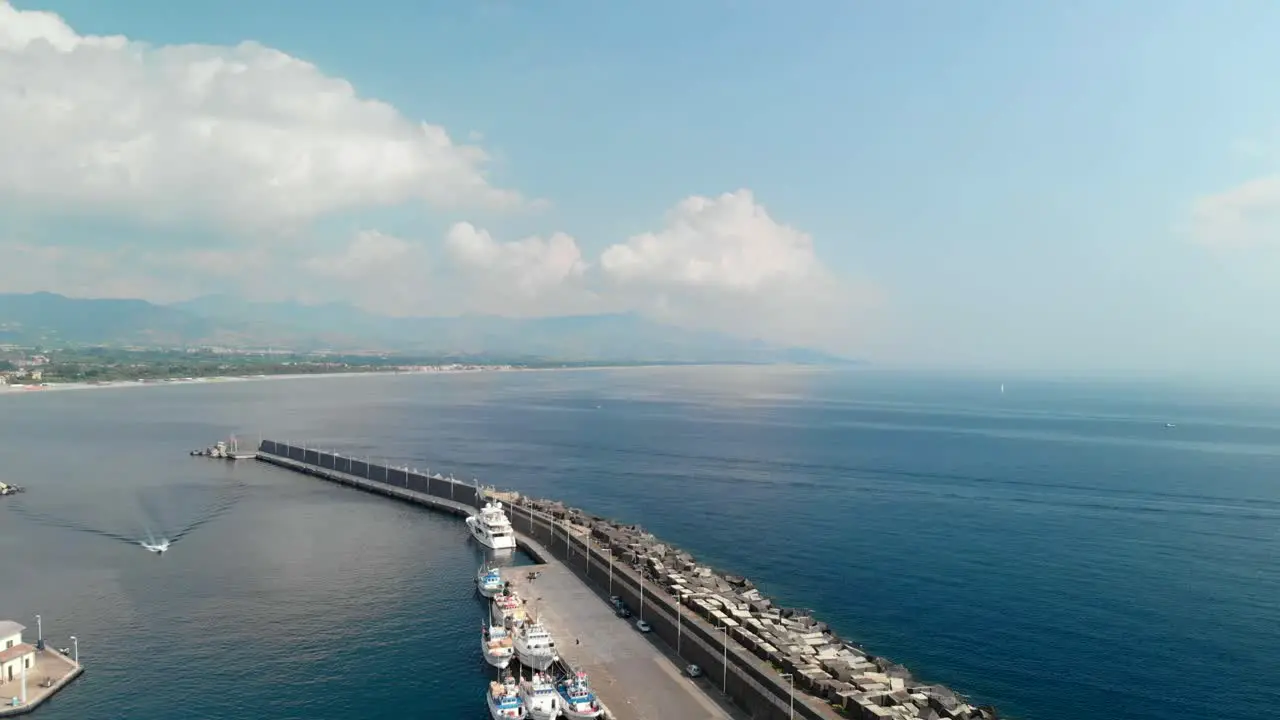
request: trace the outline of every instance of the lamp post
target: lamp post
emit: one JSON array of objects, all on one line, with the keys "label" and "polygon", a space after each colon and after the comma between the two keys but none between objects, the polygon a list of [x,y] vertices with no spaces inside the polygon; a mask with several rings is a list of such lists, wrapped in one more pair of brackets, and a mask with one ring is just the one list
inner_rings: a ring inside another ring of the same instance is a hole
[{"label": "lamp post", "polygon": [[722,647],[723,648],[722,669],[723,673],[722,678],[722,691],[727,697],[727,655],[728,639],[727,632],[729,627],[725,624],[721,624],[720,629],[723,629],[724,637]]},{"label": "lamp post", "polygon": [[78,639],[75,635],[70,637],[73,643],[73,660],[77,666],[79,665],[78,656]]},{"label": "lamp post", "polygon": [[613,596],[612,589],[613,561],[613,556],[612,547],[608,551],[609,568],[608,566],[608,587],[610,595]]},{"label": "lamp post", "polygon": [[791,673],[784,673],[783,677],[787,678],[789,682],[789,718],[794,719],[794,675]]},{"label": "lamp post", "polygon": [[677,595],[677,627],[678,631],[677,640],[677,655],[681,656],[682,626],[682,606],[685,596],[682,592]]},{"label": "lamp post", "polygon": [[643,564],[640,566],[639,573],[640,597],[640,620],[644,621],[644,595],[645,581]]}]

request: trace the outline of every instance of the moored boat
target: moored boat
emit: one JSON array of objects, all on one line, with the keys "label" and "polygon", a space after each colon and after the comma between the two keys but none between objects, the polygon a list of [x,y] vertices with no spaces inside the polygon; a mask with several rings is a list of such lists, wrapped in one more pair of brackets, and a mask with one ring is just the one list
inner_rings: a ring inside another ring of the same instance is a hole
[{"label": "moored boat", "polygon": [[504,669],[509,665],[515,654],[512,637],[504,627],[482,624],[482,651],[487,663],[499,669]]},{"label": "moored boat", "polygon": [[561,715],[572,720],[586,720],[600,717],[604,710],[589,685],[586,672],[578,671],[574,676],[566,678],[557,684],[557,691],[561,699]]},{"label": "moored boat", "polygon": [[528,717],[534,720],[554,720],[559,716],[561,700],[550,677],[541,672],[535,672],[530,680],[523,681],[520,685],[520,691],[528,713]]},{"label": "moored boat", "polygon": [[478,512],[466,518],[466,523],[473,537],[484,546],[496,550],[512,549],[516,547],[515,536],[515,531],[504,511],[502,503],[489,501]]},{"label": "moored boat", "polygon": [[553,638],[544,626],[536,620],[532,622],[526,622],[515,631],[514,644],[517,656],[522,665],[540,671],[545,671],[559,658]]},{"label": "moored boat", "polygon": [[478,573],[476,578],[477,588],[480,594],[487,598],[491,598],[503,590],[504,584],[499,568],[494,568],[482,567]]},{"label": "moored boat", "polygon": [[527,709],[519,691],[519,687],[511,675],[506,675],[501,682],[491,680],[486,697],[490,713],[493,720],[522,720],[527,717]]}]

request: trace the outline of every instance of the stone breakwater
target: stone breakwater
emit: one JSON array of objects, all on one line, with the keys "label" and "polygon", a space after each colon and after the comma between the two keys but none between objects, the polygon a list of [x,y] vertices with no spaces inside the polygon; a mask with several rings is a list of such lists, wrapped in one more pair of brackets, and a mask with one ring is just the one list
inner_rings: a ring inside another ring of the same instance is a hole
[{"label": "stone breakwater", "polygon": [[691,554],[659,540],[639,526],[619,523],[552,500],[528,498],[514,492],[467,484],[439,474],[381,465],[336,453],[264,440],[259,448],[258,459],[454,514],[464,514],[491,498],[506,503],[514,527],[603,593],[621,597],[681,659],[702,666],[708,679],[736,703],[762,720],[802,717],[812,720],[855,718],[862,720],[995,720],[1000,717],[992,707],[978,707],[948,688],[916,679],[905,667],[873,654],[856,643],[842,639],[808,611],[778,606],[745,578],[721,572],[698,562]]},{"label": "stone breakwater", "polygon": [[994,720],[1000,717],[992,706],[975,706],[945,686],[920,682],[903,666],[873,654],[856,643],[842,639],[808,610],[780,607],[762,593],[749,579],[721,572],[697,562],[692,554],[663,542],[637,525],[628,525],[592,515],[557,501],[526,498],[514,493],[489,492],[510,504],[553,517],[578,534],[588,534],[593,542],[661,588],[669,598],[732,638],[741,647],[782,674],[791,675],[796,689],[825,702],[849,717],[882,720],[919,719]]}]

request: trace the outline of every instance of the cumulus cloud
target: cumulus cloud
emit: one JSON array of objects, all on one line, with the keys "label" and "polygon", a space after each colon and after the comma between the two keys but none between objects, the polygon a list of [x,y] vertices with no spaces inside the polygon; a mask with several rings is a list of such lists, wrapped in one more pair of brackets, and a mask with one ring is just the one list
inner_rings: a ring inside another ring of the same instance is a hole
[{"label": "cumulus cloud", "polygon": [[446,236],[446,246],[453,259],[461,266],[489,277],[502,285],[513,288],[523,295],[530,297],[581,278],[587,268],[575,239],[565,233],[555,233],[546,239],[536,236],[500,244],[487,232],[465,222],[452,225]]},{"label": "cumulus cloud", "polygon": [[810,235],[774,220],[748,189],[713,197],[692,196],[680,202],[668,214],[662,229],[638,235],[603,251],[599,264],[605,280],[627,296],[630,305],[666,320],[696,327],[712,327],[767,339],[837,348],[849,346],[855,339],[834,330],[852,325],[855,316],[875,299],[865,288],[849,288],[838,283],[816,256]]},{"label": "cumulus cloud", "polygon": [[638,235],[621,244],[610,247],[601,255],[601,266],[605,273],[620,282],[721,290],[736,293],[755,293],[774,284],[802,281],[821,273],[821,267],[813,251],[811,238],[798,230],[775,222],[755,199],[752,192],[744,189],[715,198],[696,196],[685,199],[669,212],[663,230]]},{"label": "cumulus cloud", "polygon": [[1190,230],[1194,239],[1204,245],[1225,248],[1247,248],[1280,243],[1280,174],[1253,180],[1222,192],[1198,198],[1191,208]]},{"label": "cumulus cloud", "polygon": [[348,81],[327,75],[308,62],[250,41],[234,47],[195,45],[150,46],[119,36],[81,36],[54,13],[20,10],[0,0],[0,195],[23,201],[132,212],[148,219],[198,218],[240,223],[295,223],[338,211],[424,201],[443,206],[511,207],[522,202],[518,194],[491,186],[484,173],[490,159],[481,148],[456,143],[442,127],[411,121],[389,104],[360,97]]}]

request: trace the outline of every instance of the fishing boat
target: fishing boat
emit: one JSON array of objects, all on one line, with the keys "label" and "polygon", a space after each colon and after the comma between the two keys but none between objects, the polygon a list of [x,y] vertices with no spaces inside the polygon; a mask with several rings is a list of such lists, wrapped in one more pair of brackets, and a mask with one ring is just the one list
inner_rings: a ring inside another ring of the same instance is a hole
[{"label": "fishing boat", "polygon": [[550,677],[542,672],[534,672],[530,680],[520,683],[520,691],[528,713],[528,717],[532,720],[555,720],[559,716],[561,699]]},{"label": "fishing boat", "polygon": [[523,720],[529,716],[517,684],[511,675],[506,675],[502,682],[491,681],[486,695],[488,707],[493,720]]},{"label": "fishing boat", "polygon": [[540,671],[546,671],[558,658],[558,653],[553,639],[548,630],[538,621],[523,623],[515,632],[514,645],[518,658],[522,665]]},{"label": "fishing boat", "polygon": [[504,582],[499,569],[495,568],[482,567],[478,573],[476,578],[477,588],[479,592],[483,597],[490,598],[501,592],[504,586]]},{"label": "fishing boat", "polygon": [[500,626],[510,629],[517,628],[524,624],[526,617],[522,601],[517,594],[509,590],[504,589],[501,593],[492,598],[491,607],[491,623]]},{"label": "fishing boat", "polygon": [[604,710],[591,689],[585,672],[579,671],[572,677],[568,677],[557,684],[557,690],[561,699],[561,713],[563,717],[573,720],[584,720],[598,718],[603,714]]},{"label": "fishing boat", "polygon": [[486,660],[490,665],[503,670],[509,665],[515,654],[514,645],[510,634],[504,627],[482,623],[482,651]]}]

